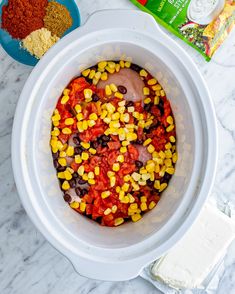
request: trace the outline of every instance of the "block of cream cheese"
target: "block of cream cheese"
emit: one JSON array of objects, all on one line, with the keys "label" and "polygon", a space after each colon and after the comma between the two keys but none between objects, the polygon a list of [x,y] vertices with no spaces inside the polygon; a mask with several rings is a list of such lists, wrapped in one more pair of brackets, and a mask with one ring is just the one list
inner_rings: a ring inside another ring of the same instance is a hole
[{"label": "block of cream cheese", "polygon": [[207,277],[208,275],[224,256],[227,248],[235,237],[235,226],[231,219],[215,208],[208,205],[203,208],[203,209],[198,218],[190,229],[183,238],[171,249],[169,253],[154,264],[152,268],[152,275],[157,279],[162,281],[172,287],[177,289],[181,289],[185,288],[192,289],[200,286]]}]

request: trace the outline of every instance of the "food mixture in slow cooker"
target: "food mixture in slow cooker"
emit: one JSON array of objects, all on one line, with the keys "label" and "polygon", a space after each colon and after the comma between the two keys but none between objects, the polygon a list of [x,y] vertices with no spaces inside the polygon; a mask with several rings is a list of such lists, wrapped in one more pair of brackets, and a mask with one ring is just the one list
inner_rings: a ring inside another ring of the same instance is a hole
[{"label": "food mixture in slow cooker", "polygon": [[82,75],[72,80],[64,91],[57,104],[52,117],[51,145],[53,160],[64,196],[64,200],[77,212],[92,219],[105,226],[118,226],[129,220],[135,222],[140,220],[146,212],[153,209],[159,201],[162,191],[166,189],[169,181],[175,170],[175,164],[177,160],[176,145],[176,131],[171,107],[164,91],[158,81],[148,72],[144,69],[127,61],[103,61],[83,71]]}]

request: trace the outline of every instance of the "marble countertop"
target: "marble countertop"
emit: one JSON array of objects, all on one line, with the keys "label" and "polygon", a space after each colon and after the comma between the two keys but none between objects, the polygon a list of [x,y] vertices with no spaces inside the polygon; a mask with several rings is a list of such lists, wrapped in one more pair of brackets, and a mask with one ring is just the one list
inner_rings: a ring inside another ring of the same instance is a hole
[{"label": "marble countertop", "polygon": [[[53,248],[36,229],[29,219],[21,205],[17,192],[12,173],[10,148],[11,142],[11,132],[15,108],[22,88],[32,68],[18,63],[13,60],[0,47],[0,172],[0,294],[7,294],[27,294],[31,293],[38,294],[53,293],[57,294],[64,293],[68,294],[79,293],[100,293],[104,294],[127,293],[143,294],[160,293],[148,282],[139,277],[125,282],[107,282],[90,280],[80,276],[75,272],[70,262]],[[191,56],[199,68],[207,83],[214,102],[217,115],[219,135],[219,161],[216,179],[211,197],[216,200],[220,207],[225,207],[228,202],[231,207],[235,206],[235,112],[235,29],[210,63],[205,62],[199,54],[179,40],[173,37]],[[111,8],[136,8],[127,0],[77,0],[83,23],[91,13],[97,10]],[[226,270],[221,278],[216,293],[221,294],[235,294],[235,243],[229,249],[226,259]]]}]

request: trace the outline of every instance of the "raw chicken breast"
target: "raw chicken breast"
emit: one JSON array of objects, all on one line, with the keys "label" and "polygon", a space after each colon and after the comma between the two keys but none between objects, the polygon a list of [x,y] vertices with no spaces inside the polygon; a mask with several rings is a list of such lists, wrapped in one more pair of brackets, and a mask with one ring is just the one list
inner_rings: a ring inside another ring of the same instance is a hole
[{"label": "raw chicken breast", "polygon": [[137,149],[139,153],[139,157],[138,160],[142,162],[143,162],[144,166],[146,163],[146,162],[152,158],[150,153],[148,152],[146,147],[142,145],[134,145]]},{"label": "raw chicken breast", "polygon": [[108,79],[105,81],[101,81],[101,79],[97,85],[98,88],[105,88],[106,85],[111,85],[109,84],[113,83],[117,86],[123,85],[127,90],[127,92],[128,93],[124,94],[124,98],[129,101],[134,101],[132,102],[143,100],[144,98],[143,91],[144,83],[138,73],[131,69],[127,68],[122,68],[118,73],[110,74],[108,75]]}]

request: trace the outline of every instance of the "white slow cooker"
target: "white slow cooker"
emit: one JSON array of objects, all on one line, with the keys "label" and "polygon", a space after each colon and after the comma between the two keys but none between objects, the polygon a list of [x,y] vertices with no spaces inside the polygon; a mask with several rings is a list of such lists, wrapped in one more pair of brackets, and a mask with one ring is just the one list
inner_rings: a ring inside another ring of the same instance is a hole
[{"label": "white slow cooker", "polygon": [[[189,57],[179,46],[160,30],[153,17],[142,12],[127,10],[107,10],[94,13],[85,25],[66,36],[47,53],[34,69],[24,87],[16,111],[12,139],[12,157],[15,180],[24,207],[35,225],[50,243],[70,260],[79,274],[91,278],[105,280],[126,280],[136,277],[146,265],[163,255],[180,239],[193,223],[208,196],[214,178],[217,156],[217,144],[216,121],[211,99],[204,81],[196,67]],[[74,212],[64,201],[57,180],[49,144],[51,123],[50,117],[60,94],[72,78],[80,74],[81,70],[95,64],[101,60],[118,60],[120,59],[130,60],[150,71],[162,84],[171,103],[176,121],[179,159],[176,168],[176,172],[157,206],[137,223],[128,223],[116,228],[102,227],[93,221]]]}]

